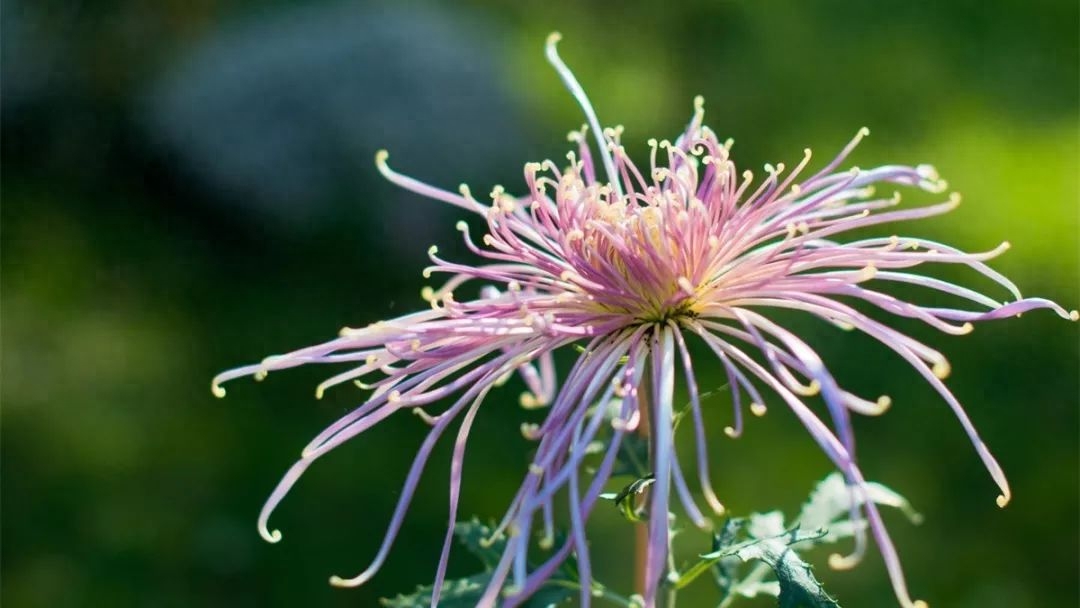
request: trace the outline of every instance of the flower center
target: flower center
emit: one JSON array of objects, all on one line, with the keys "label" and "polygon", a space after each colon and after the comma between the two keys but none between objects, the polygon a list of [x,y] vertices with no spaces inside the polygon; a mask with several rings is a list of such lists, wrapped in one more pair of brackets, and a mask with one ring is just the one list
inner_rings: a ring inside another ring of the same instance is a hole
[{"label": "flower center", "polygon": [[680,176],[669,172],[663,185],[658,183],[624,195],[613,192],[606,184],[586,184],[576,171],[569,171],[561,178],[557,197],[558,215],[564,228],[561,248],[565,261],[573,268],[563,276],[580,286],[597,306],[607,311],[627,315],[639,321],[656,322],[696,314],[694,308],[717,253],[719,242],[711,233],[713,222],[706,208],[690,189],[680,187]]}]

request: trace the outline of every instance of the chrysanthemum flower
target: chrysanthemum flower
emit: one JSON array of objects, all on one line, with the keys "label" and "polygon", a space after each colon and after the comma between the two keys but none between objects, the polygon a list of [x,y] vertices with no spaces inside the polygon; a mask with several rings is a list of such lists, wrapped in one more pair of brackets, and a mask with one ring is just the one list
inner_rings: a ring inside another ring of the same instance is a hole
[{"label": "chrysanthemum flower", "polygon": [[[967,334],[974,322],[1005,318],[1042,307],[1074,321],[1078,316],[1045,299],[1023,298],[1014,284],[984,263],[1008,248],[972,254],[926,239],[892,235],[843,241],[845,232],[947,213],[959,204],[956,193],[928,206],[901,208],[897,185],[941,194],[947,187],[930,165],[840,169],[866,129],[820,170],[805,178],[811,151],[786,174],[784,165],[768,166],[756,186],[751,172],[739,173],[730,157],[730,145],[703,124],[703,101],[698,97],[689,126],[675,142],[650,140],[650,163],[644,172],[630,160],[620,142],[621,128],[602,130],[583,90],[556,53],[557,34],[547,44],[548,58],[584,110],[597,147],[594,155],[586,128],[571,134],[578,147],[564,167],[550,161],[525,164],[523,194],[515,196],[496,186],[487,205],[476,200],[464,185],[454,194],[391,171],[385,151],[377,154],[377,166],[390,181],[425,196],[454,205],[486,223],[486,234],[474,241],[466,221],[457,225],[480,264],[444,261],[432,246],[426,275],[448,275],[441,288],[424,290],[432,308],[358,329],[345,328],[337,339],[223,373],[212,382],[219,397],[224,381],[314,363],[350,366],[321,384],[316,392],[350,381],[373,391],[366,401],[314,438],[271,495],[257,520],[260,533],[271,543],[282,537],[267,525],[270,514],[309,465],[329,451],[396,414],[413,411],[432,427],[413,462],[380,549],[369,566],[353,578],[332,577],[333,585],[357,586],[372,578],[387,557],[435,444],[454,422],[460,420],[450,466],[450,529],[456,519],[465,448],[473,419],[486,396],[514,372],[520,373],[529,390],[519,398],[524,408],[548,408],[542,424],[521,429],[537,446],[521,485],[496,531],[509,539],[481,604],[515,606],[537,590],[570,553],[577,555],[582,583],[581,603],[588,606],[591,575],[585,524],[609,478],[622,440],[647,419],[654,482],[650,489],[644,601],[652,607],[666,569],[672,489],[690,521],[706,525],[673,446],[673,394],[678,381],[686,386],[697,451],[694,466],[705,502],[713,513],[724,511],[710,483],[702,412],[694,365],[724,369],[735,408],[728,436],[741,434],[743,403],[756,415],[765,412],[765,392],[787,404],[850,484],[857,517],[865,516],[902,606],[922,605],[910,598],[896,552],[873,502],[865,499],[864,476],[856,462],[850,415],[877,415],[889,406],[889,398],[865,399],[842,389],[807,342],[769,317],[770,310],[797,310],[870,336],[898,354],[936,390],[953,411],[1000,490],[998,505],[1007,504],[1011,492],[1001,469],[944,382],[950,368],[943,354],[863,312],[864,307],[918,320],[949,335]],[[1010,296],[1007,302],[912,270],[934,264],[964,266],[993,280]],[[970,302],[971,309],[925,306],[900,299],[882,290],[895,283],[912,284]],[[556,512],[569,514],[570,533],[541,566],[529,569],[529,539],[539,534],[550,548]],[[585,348],[563,381],[558,384],[551,353],[574,344]],[[581,467],[591,443],[609,434],[602,459],[590,476]],[[860,537],[851,556],[832,556],[833,567],[849,567],[863,555],[867,540]],[[435,579],[436,591],[443,582],[453,533],[448,529]],[[703,341],[716,359],[691,360],[689,340]],[[827,422],[807,405],[817,395],[827,407]],[[475,300],[455,297],[475,285]],[[875,195],[875,186],[886,186],[888,195]],[[422,408],[446,404],[437,414]],[[615,410],[591,404],[615,402]]]}]

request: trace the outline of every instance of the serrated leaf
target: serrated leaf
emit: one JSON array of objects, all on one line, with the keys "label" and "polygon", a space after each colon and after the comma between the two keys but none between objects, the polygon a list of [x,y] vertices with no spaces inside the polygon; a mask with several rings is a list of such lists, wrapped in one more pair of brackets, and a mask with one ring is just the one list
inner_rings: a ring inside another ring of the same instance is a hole
[{"label": "serrated leaf", "polygon": [[[474,575],[444,582],[440,595],[439,608],[474,608],[489,584],[492,574],[506,547],[506,536],[492,537],[493,528],[480,522],[477,518],[455,523],[454,531],[457,541],[481,561],[484,571]],[[539,589],[522,604],[526,608],[548,608],[560,604],[577,595],[578,583],[576,559],[572,554],[555,572],[546,584]],[[380,599],[380,603],[387,608],[430,608],[434,585],[418,586],[412,594]]]},{"label": "serrated leaf", "polygon": [[[475,608],[484,592],[490,580],[490,572],[464,578],[451,580],[444,583],[439,602],[439,608]],[[546,585],[540,589],[522,605],[526,608],[549,608],[565,602],[576,595],[574,590],[562,587]],[[387,608],[430,608],[433,585],[420,586],[412,595],[399,595],[393,598],[384,598],[380,600],[381,605]]]},{"label": "serrated leaf", "polygon": [[500,534],[497,538],[492,538],[493,529],[489,526],[482,523],[475,517],[467,521],[457,522],[454,527],[454,532],[458,542],[481,561],[486,571],[490,571],[494,569],[501,557],[506,547],[506,538]]},{"label": "serrated leaf", "polygon": [[776,581],[750,581],[741,584],[734,589],[733,593],[739,596],[747,598],[755,598],[761,595],[779,598],[781,591],[780,583]]},{"label": "serrated leaf", "polygon": [[[723,598],[721,606],[727,607],[736,597],[753,597],[761,593],[779,597],[781,608],[789,608],[795,606],[832,607],[837,604],[824,593],[808,566],[796,554],[792,542],[801,542],[806,546],[830,543],[852,536],[867,525],[865,521],[848,519],[852,500],[867,501],[900,509],[916,524],[921,518],[906,499],[881,484],[866,483],[863,495],[853,494],[841,474],[835,473],[828,476],[815,487],[796,520],[796,527],[806,530],[819,530],[819,532],[787,542],[784,549],[778,543],[785,528],[784,516],[779,512],[756,513],[745,519],[741,531],[751,539],[768,542],[756,544],[755,540],[734,544],[738,534],[731,535],[723,542],[714,542],[714,551],[702,559],[726,555],[713,564],[714,576]],[[746,575],[740,577],[738,566],[749,559],[760,563]],[[766,580],[771,570],[776,575],[777,581]],[[733,563],[731,555],[739,559]]]},{"label": "serrated leaf", "polygon": [[[808,529],[827,528],[829,533],[821,542],[833,542],[853,535],[857,528],[854,522],[836,520],[848,516],[852,502],[853,494],[840,473],[832,473],[818,484],[803,507],[797,521],[800,526]],[[882,484],[870,482],[865,485],[866,498],[875,503],[900,509],[914,524],[921,523],[922,517],[905,498]],[[861,504],[864,499],[856,494],[854,498]]]},{"label": "serrated leaf", "polygon": [[[783,513],[779,511],[771,511],[771,512],[751,514],[747,519],[745,527],[746,531],[751,537],[761,539],[774,537],[783,534],[786,530]],[[808,529],[816,529],[815,527],[805,526]]]},{"label": "serrated leaf", "polygon": [[[490,573],[484,573],[464,578],[451,580],[444,583],[440,596],[439,608],[474,608],[485,590],[490,579]],[[393,598],[381,598],[379,603],[388,608],[430,608],[433,589],[433,585],[419,586],[414,593],[408,595],[400,594]]]},{"label": "serrated leaf", "polygon": [[[796,543],[819,540],[825,532],[821,530],[812,532],[795,529],[781,535],[763,539],[755,539],[702,556],[702,561],[719,560],[729,557],[737,557],[741,562],[760,561],[772,568],[779,585],[778,599],[780,608],[839,608],[838,604],[827,594],[814,576],[812,568],[790,547]],[[753,581],[754,591],[767,592],[773,590],[767,583]],[[743,595],[749,595],[750,587],[742,587],[737,592]]]}]

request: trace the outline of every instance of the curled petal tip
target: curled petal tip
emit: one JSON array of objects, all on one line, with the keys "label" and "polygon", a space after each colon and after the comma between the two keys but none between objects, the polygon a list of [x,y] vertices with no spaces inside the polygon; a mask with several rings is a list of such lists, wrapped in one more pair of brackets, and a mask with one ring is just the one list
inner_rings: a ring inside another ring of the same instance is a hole
[{"label": "curled petal tip", "polygon": [[545,550],[549,550],[553,547],[554,543],[554,537],[551,535],[545,535],[538,541],[538,545],[541,549]]},{"label": "curled petal tip", "polygon": [[388,167],[387,162],[389,155],[388,151],[385,149],[378,149],[375,154],[375,162],[377,166],[380,170],[385,171]]},{"label": "curled petal tip", "polygon": [[1010,495],[1004,494],[1000,494],[1002,495],[997,496],[995,500],[999,508],[1003,508],[1007,506],[1011,499]]},{"label": "curled petal tip", "polygon": [[269,530],[264,527],[260,527],[259,533],[266,542],[273,544],[279,543],[283,536],[279,529]]},{"label": "curled petal tip", "polygon": [[892,404],[892,400],[890,396],[886,395],[882,395],[877,399],[876,404],[878,407],[877,413],[883,413],[889,409]]},{"label": "curled petal tip", "polygon": [[548,36],[545,43],[549,47],[554,47],[562,38],[561,32],[556,31],[552,31]]},{"label": "curled petal tip", "polygon": [[1080,320],[1080,311],[1075,310],[1071,310],[1068,314],[1070,320],[1075,321],[1076,321]]},{"label": "curled petal tip", "polygon": [[858,564],[859,560],[850,556],[846,556],[836,553],[832,553],[828,559],[828,564],[831,569],[836,570],[849,570],[853,568]]},{"label": "curled petal tip", "polygon": [[767,412],[767,408],[764,404],[758,403],[751,403],[750,408],[752,414],[759,417],[764,416]]},{"label": "curled petal tip", "polygon": [[353,588],[361,586],[371,578],[372,574],[370,571],[366,571],[353,578],[344,578],[334,575],[329,578],[329,582],[331,586],[342,588]]},{"label": "curled petal tip", "polygon": [[218,398],[224,398],[226,395],[226,391],[216,380],[211,383],[211,390],[213,395]]},{"label": "curled petal tip", "polygon": [[731,438],[736,438],[740,436],[736,429],[730,426],[726,426],[723,430],[726,435]]},{"label": "curled petal tip", "polygon": [[951,374],[951,366],[948,361],[944,359],[940,359],[933,364],[932,371],[935,377],[944,380]]}]

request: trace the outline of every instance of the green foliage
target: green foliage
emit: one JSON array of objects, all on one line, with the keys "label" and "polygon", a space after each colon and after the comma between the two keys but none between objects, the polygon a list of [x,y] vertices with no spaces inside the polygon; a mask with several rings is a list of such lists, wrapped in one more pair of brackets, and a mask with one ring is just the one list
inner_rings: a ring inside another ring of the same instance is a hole
[{"label": "green foliage", "polygon": [[736,580],[729,586],[720,586],[725,598],[735,594],[751,597],[759,593],[778,596],[779,608],[838,608],[838,604],[828,595],[813,574],[813,568],[798,555],[793,547],[797,543],[817,540],[825,536],[825,531],[806,532],[796,528],[778,536],[762,539],[753,539],[703,555],[701,563],[717,563],[727,558],[736,558],[742,562],[760,561],[772,569],[777,580],[775,585],[757,580],[745,585]]},{"label": "green foliage", "polygon": [[635,504],[636,500],[633,497],[641,494],[652,485],[655,481],[654,475],[650,474],[631,482],[618,493],[604,493],[600,495],[600,499],[610,500],[614,502],[615,506],[619,508],[620,512],[628,521],[635,522],[639,522],[645,519],[644,511]]},{"label": "green foliage", "polygon": [[[493,571],[506,548],[506,539],[504,535],[493,536],[493,529],[474,518],[468,521],[456,523],[454,531],[458,542],[481,561],[485,571],[471,576],[446,581],[442,587],[439,604],[440,608],[472,608],[476,605],[488,585]],[[540,589],[523,604],[527,608],[546,608],[563,603],[576,594],[579,587],[576,571],[576,561],[571,555]],[[393,598],[384,598],[379,601],[388,608],[430,608],[433,586],[424,584],[408,595],[400,594]]]},{"label": "green foliage", "polygon": [[[746,518],[730,518],[713,538],[712,550],[675,578],[674,587],[679,590],[707,571],[711,571],[721,594],[720,608],[726,608],[739,597],[776,596],[779,608],[838,608],[838,604],[827,594],[814,576],[812,568],[797,553],[815,545],[834,543],[854,535],[866,523],[848,520],[853,495],[840,474],[834,473],[825,478],[812,492],[792,527],[786,530],[783,514],[777,511],[753,514]],[[903,497],[882,485],[870,483],[865,486],[866,498],[878,504],[902,510],[916,524],[921,518]],[[760,562],[744,576],[741,567],[748,562]],[[767,578],[771,570],[773,579]]]}]

